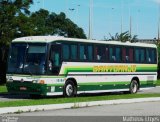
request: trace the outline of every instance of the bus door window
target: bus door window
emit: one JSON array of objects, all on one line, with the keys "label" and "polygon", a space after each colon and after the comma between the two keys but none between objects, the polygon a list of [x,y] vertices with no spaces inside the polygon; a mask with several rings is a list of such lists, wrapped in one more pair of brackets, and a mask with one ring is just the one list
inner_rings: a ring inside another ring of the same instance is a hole
[{"label": "bus door window", "polygon": [[49,64],[48,63],[49,69],[53,74],[57,74],[58,75],[60,69],[61,63],[61,46],[59,45],[52,45],[50,53]]}]

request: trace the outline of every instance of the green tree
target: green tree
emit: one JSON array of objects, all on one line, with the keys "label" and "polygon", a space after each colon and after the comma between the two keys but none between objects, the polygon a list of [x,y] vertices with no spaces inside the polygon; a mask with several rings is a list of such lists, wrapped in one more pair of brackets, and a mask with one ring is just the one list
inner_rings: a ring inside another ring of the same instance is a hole
[{"label": "green tree", "polygon": [[160,44],[157,44],[157,48],[158,56],[158,78],[160,78]]},{"label": "green tree", "polygon": [[42,9],[36,12],[32,13],[30,13],[29,8],[30,6],[33,2],[33,0],[0,0],[0,64],[1,66],[0,75],[3,74],[4,76],[6,67],[5,67],[7,56],[8,48],[10,43],[14,38],[26,36],[45,35],[58,35],[68,37],[82,38],[86,38],[86,36],[82,28],[80,28],[75,24],[68,18],[67,19],[65,13],[61,12],[60,14],[50,13],[49,11]]},{"label": "green tree", "polygon": [[1,66],[0,75],[2,75],[2,79],[3,83],[5,81],[5,77],[6,61],[7,57],[8,47],[12,39],[16,37],[16,33],[19,32],[18,27],[18,22],[17,17],[20,16],[29,15],[29,6],[32,2],[32,0],[1,0],[0,3],[0,64]]},{"label": "green tree", "polygon": [[132,42],[136,42],[137,40],[137,35],[131,36],[129,32],[130,31],[125,31],[127,32],[124,32],[120,34],[116,33],[113,37],[110,33],[110,39],[109,40],[119,41],[124,42],[128,41]]},{"label": "green tree", "polygon": [[41,9],[40,10],[31,14],[30,18],[32,22],[35,27],[34,28],[35,32],[34,35],[57,35],[67,37],[82,38],[86,38],[86,34],[85,36],[83,29],[78,27],[77,25],[72,22],[68,17],[67,19],[65,13],[61,12],[60,14],[52,13],[54,12],[50,13],[47,10]]}]

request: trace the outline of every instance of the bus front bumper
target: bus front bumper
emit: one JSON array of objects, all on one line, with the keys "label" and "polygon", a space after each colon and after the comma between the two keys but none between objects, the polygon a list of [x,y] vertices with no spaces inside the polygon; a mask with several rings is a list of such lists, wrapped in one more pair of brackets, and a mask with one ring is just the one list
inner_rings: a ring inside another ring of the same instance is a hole
[{"label": "bus front bumper", "polygon": [[45,84],[41,84],[26,82],[21,82],[23,83],[19,82],[8,82],[6,85],[7,89],[9,93],[18,94],[24,94],[31,95],[29,94],[42,95],[46,95],[47,93],[47,85]]}]

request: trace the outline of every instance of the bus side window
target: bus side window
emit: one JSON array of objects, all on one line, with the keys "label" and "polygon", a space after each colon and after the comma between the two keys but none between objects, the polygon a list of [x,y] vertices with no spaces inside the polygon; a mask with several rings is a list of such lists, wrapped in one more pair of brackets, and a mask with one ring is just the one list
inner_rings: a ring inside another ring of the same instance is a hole
[{"label": "bus side window", "polygon": [[63,60],[65,61],[69,60],[70,54],[69,45],[65,44],[63,46],[63,53],[62,51],[63,55]]},{"label": "bus side window", "polygon": [[105,50],[105,54],[106,60],[104,61],[108,62],[109,60],[109,47],[108,46],[104,47],[107,48]]},{"label": "bus side window", "polygon": [[95,48],[95,55],[96,61],[101,61],[102,62],[106,60],[106,49],[104,45],[96,45]]},{"label": "bus side window", "polygon": [[109,59],[111,63],[113,62],[117,62],[116,61],[115,53],[113,52],[115,52],[113,47],[110,46],[109,49]]},{"label": "bus side window", "polygon": [[157,57],[156,50],[155,49],[151,49],[151,63],[156,64],[157,62]]},{"label": "bus side window", "polygon": [[77,45],[71,45],[71,58],[72,60],[76,60],[77,58]]},{"label": "bus side window", "polygon": [[145,62],[145,50],[144,49],[140,49],[140,62],[143,63]]},{"label": "bus side window", "polygon": [[88,60],[91,61],[93,60],[93,46],[91,45],[86,46],[89,48],[87,49],[88,55]]},{"label": "bus side window", "polygon": [[135,62],[138,63],[140,62],[140,52],[138,48],[135,48]]},{"label": "bus side window", "polygon": [[127,63],[132,63],[133,61],[133,48],[129,47],[122,47],[122,62]]},{"label": "bus side window", "polygon": [[151,63],[150,50],[151,49],[146,49],[146,59],[147,63]]},{"label": "bus side window", "polygon": [[116,47],[115,54],[115,61],[119,63],[121,62],[121,48],[120,47]]},{"label": "bus side window", "polygon": [[126,49],[124,46],[122,49],[122,60],[123,62],[127,62],[128,58],[127,60]]},{"label": "bus side window", "polygon": [[131,63],[133,62],[133,48],[129,48],[128,54],[129,52],[128,56],[130,64]]},{"label": "bus side window", "polygon": [[152,49],[154,50],[154,64],[157,64],[157,50],[156,49]]},{"label": "bus side window", "polygon": [[84,45],[80,45],[79,50],[80,55],[79,56],[80,60],[86,60],[87,58],[85,50],[85,46]]}]

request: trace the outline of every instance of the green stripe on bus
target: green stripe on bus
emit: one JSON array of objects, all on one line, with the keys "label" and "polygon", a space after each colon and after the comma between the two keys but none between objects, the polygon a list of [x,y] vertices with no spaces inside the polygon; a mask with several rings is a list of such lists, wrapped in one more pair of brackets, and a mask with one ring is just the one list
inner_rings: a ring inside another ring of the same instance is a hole
[{"label": "green stripe on bus", "polygon": [[[65,67],[64,70],[63,74],[66,75],[70,72],[93,72],[93,67],[87,67],[81,66],[83,67],[78,66],[80,67],[74,66],[76,67],[73,66],[71,67]],[[140,66],[138,67],[137,65],[136,69],[136,72],[156,72],[157,70],[157,66],[155,65],[151,66]],[[113,72],[115,71],[110,71]]]},{"label": "green stripe on bus", "polygon": [[[84,82],[83,80],[83,83],[77,83],[79,87],[80,86],[82,85],[84,86],[93,85],[91,86],[98,85],[129,85],[131,81],[127,81],[113,82]],[[142,81],[141,80],[140,85],[149,84],[147,83],[152,83],[153,84],[154,82],[154,85],[156,81]],[[64,86],[64,83],[58,83],[56,84],[47,84],[47,86]]]}]

